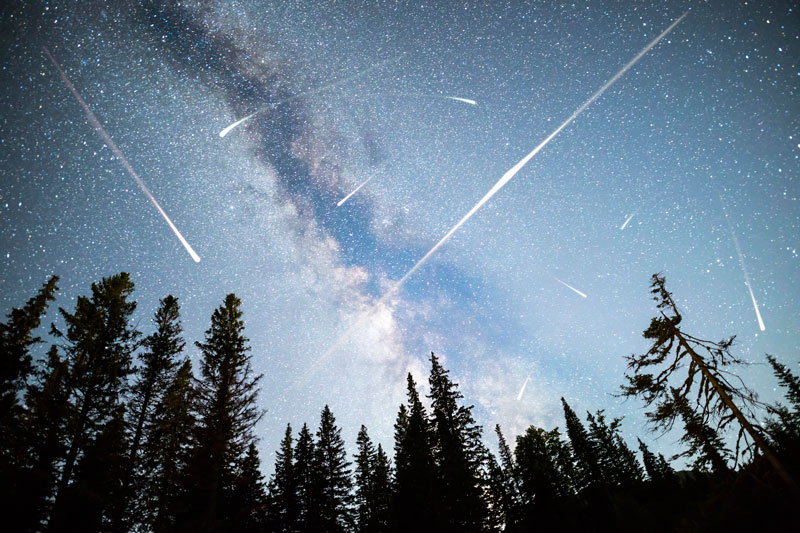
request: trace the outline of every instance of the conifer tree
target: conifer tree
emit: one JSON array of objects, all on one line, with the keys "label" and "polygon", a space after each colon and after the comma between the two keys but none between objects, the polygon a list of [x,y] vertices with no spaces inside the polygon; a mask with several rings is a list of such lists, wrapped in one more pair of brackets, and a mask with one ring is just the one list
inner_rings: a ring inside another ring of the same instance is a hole
[{"label": "conifer tree", "polygon": [[381,445],[382,444],[378,444],[373,465],[373,510],[372,514],[374,527],[373,531],[378,532],[384,532],[389,531],[390,521],[390,508],[392,496],[392,475],[391,466],[388,458]]},{"label": "conifer tree", "polygon": [[52,345],[43,364],[34,371],[35,380],[27,387],[22,425],[26,430],[20,435],[23,440],[22,447],[26,455],[19,484],[9,486],[13,491],[9,504],[13,506],[19,531],[41,531],[48,516],[59,472],[59,459],[65,457],[67,432],[66,420],[69,413],[69,364],[60,355],[56,346]]},{"label": "conifer tree", "polygon": [[[62,527],[61,513],[67,514],[64,500],[66,491],[74,480],[75,466],[88,445],[93,443],[101,430],[119,413],[120,401],[132,369],[132,355],[138,344],[139,332],[129,323],[137,303],[128,300],[134,288],[128,274],[123,272],[91,286],[92,296],[78,298],[74,313],[59,309],[67,327],[66,334],[54,328],[52,334],[67,341],[64,348],[69,367],[69,394],[66,437],[67,447],[58,483],[53,512],[48,529],[54,531]],[[105,445],[99,449],[117,450],[116,446]],[[105,508],[104,516],[112,511]]]},{"label": "conifer tree", "polygon": [[374,482],[373,484],[375,458],[376,452],[367,432],[367,428],[362,425],[357,437],[356,443],[358,452],[355,457],[355,501],[357,524],[357,532],[371,532],[375,530],[373,515],[374,506],[373,502]]},{"label": "conifer tree", "polygon": [[9,314],[5,323],[0,323],[0,451],[3,455],[1,459],[5,461],[8,453],[7,446],[14,437],[8,426],[10,416],[17,415],[16,410],[20,393],[24,388],[33,369],[32,358],[30,348],[42,340],[34,335],[34,331],[38,328],[50,302],[55,299],[54,295],[57,290],[58,277],[52,276],[42,287],[21,309],[15,308]]},{"label": "conifer tree", "polygon": [[779,383],[784,390],[786,398],[789,402],[789,406],[777,405],[769,406],[769,411],[776,417],[767,422],[766,427],[773,441],[783,456],[791,460],[799,456],[800,446],[800,379],[796,376],[783,364],[779,362],[771,355],[767,355],[767,359]]},{"label": "conifer tree", "polygon": [[314,472],[315,468],[315,447],[312,435],[307,425],[303,424],[298,436],[294,451],[293,475],[296,489],[297,507],[297,520],[295,531],[302,533],[314,533],[314,516],[318,511],[319,507],[315,484]]},{"label": "conifer tree", "polygon": [[650,480],[656,483],[670,483],[675,481],[675,473],[673,469],[662,454],[654,455],[640,438],[638,439],[639,447],[642,453],[645,470]]},{"label": "conifer tree", "polygon": [[[180,521],[180,527],[200,531],[213,531],[223,526],[235,529],[237,525],[230,521],[239,512],[230,496],[236,476],[236,469],[240,468],[248,447],[256,439],[252,430],[262,415],[256,404],[258,382],[262,376],[254,374],[251,365],[250,347],[245,336],[240,299],[230,293],[212,315],[211,326],[205,333],[205,341],[195,343],[201,352],[201,376],[196,385],[196,409],[198,417],[197,437],[189,472],[188,511]],[[229,507],[225,503],[232,503],[234,507]]]},{"label": "conifer tree", "polygon": [[132,437],[123,490],[123,507],[118,513],[119,528],[132,519],[132,500],[135,494],[139,494],[153,481],[134,473],[142,473],[140,466],[140,452],[146,433],[147,425],[151,423],[156,406],[174,378],[176,368],[179,364],[178,357],[186,344],[181,337],[182,328],[180,322],[178,299],[170,295],[161,300],[154,317],[155,331],[144,340],[145,351],[139,356],[143,366],[137,374],[131,393],[132,398],[129,403],[129,423],[132,433]]},{"label": "conifer tree", "polygon": [[[698,443],[708,431],[719,432],[735,421],[739,425],[734,457],[738,460],[740,447],[743,441],[745,451],[753,452],[756,446],[795,495],[800,495],[800,489],[774,453],[756,424],[754,408],[759,405],[756,394],[742,383],[728,368],[742,362],[729,352],[735,337],[715,342],[703,340],[684,332],[679,326],[683,318],[670,292],[666,290],[664,277],[654,273],[651,284],[651,293],[659,311],[659,316],[653,317],[643,336],[654,343],[646,353],[626,357],[630,374],[626,374],[627,384],[622,386],[622,397],[641,397],[648,408],[654,408],[645,414],[654,428],[670,430],[678,418],[696,430],[694,435],[684,435],[684,440]],[[690,397],[695,404],[689,406]]]},{"label": "conifer tree", "polygon": [[676,457],[686,456],[695,458],[694,468],[700,470],[706,470],[710,467],[711,471],[716,474],[726,474],[730,469],[727,463],[730,456],[730,452],[725,445],[718,432],[704,421],[702,416],[692,409],[687,399],[676,389],[672,388],[672,401],[675,409],[682,419],[684,426],[684,432],[681,441],[689,445],[688,449],[676,455]]},{"label": "conifer tree", "polygon": [[148,481],[142,487],[142,504],[139,509],[141,513],[140,522],[154,531],[174,531],[177,517],[186,511],[186,476],[195,442],[196,421],[193,410],[194,396],[193,378],[191,361],[187,359],[181,365],[167,389],[156,405],[152,418],[147,423],[142,452],[142,477]]},{"label": "conifer tree", "polygon": [[495,480],[493,484],[501,490],[502,498],[503,519],[505,524],[510,527],[517,523],[522,518],[519,514],[521,508],[519,472],[513,454],[504,437],[499,424],[495,425],[495,432],[497,436],[500,459],[500,463],[495,470],[495,465],[490,465],[494,473]]},{"label": "conifer tree", "polygon": [[281,442],[280,449],[277,453],[274,472],[270,479],[268,489],[268,511],[269,531],[274,532],[289,533],[293,531],[297,524],[298,518],[298,499],[294,467],[294,456],[292,430],[291,425],[287,424],[285,435]]},{"label": "conifer tree", "polygon": [[616,418],[608,423],[602,410],[600,410],[594,415],[587,413],[587,417],[589,424],[589,435],[594,442],[597,453],[599,464],[603,472],[603,478],[612,484],[621,487],[629,486],[642,480],[642,470],[634,454],[623,440],[619,432],[619,426],[622,419]]},{"label": "conifer tree", "polygon": [[[420,524],[433,524],[435,519],[436,473],[434,469],[434,460],[431,450],[433,440],[427,414],[416,389],[416,384],[410,372],[407,376],[407,398],[408,408],[405,404],[400,406],[395,427],[395,482],[392,506],[392,516],[393,528],[398,531],[409,531],[420,527]],[[409,513],[407,509],[415,509],[415,513]]]},{"label": "conifer tree", "polygon": [[54,294],[58,289],[56,285],[58,278],[54,276],[20,309],[13,309],[9,314],[6,323],[0,323],[0,479],[4,480],[0,486],[0,514],[9,517],[19,517],[20,528],[33,523],[29,520],[30,516],[21,516],[20,510],[36,499],[30,491],[37,492],[39,488],[31,483],[31,462],[27,447],[26,437],[31,432],[24,419],[25,414],[18,401],[34,369],[30,348],[42,340],[33,333],[39,326],[50,301],[54,300]]},{"label": "conifer tree", "polygon": [[351,531],[354,524],[352,504],[352,482],[344,442],[341,436],[341,430],[336,426],[334,417],[327,404],[323,409],[314,449],[313,483],[318,505],[314,520],[315,530],[321,533],[334,533]]},{"label": "conifer tree", "polygon": [[442,531],[481,531],[487,512],[483,497],[486,481],[482,469],[487,453],[480,440],[481,430],[472,417],[472,406],[459,405],[462,395],[449,377],[449,372],[441,366],[437,357],[431,352],[430,396],[432,407],[431,430],[435,463],[440,484],[441,496],[439,506],[441,523],[438,528]]},{"label": "conifer tree", "polygon": [[561,400],[565,417],[566,431],[570,441],[573,454],[576,460],[576,471],[578,478],[577,487],[579,491],[592,486],[600,485],[605,483],[596,446],[578,417],[562,396]]},{"label": "conifer tree", "polygon": [[266,497],[264,477],[261,471],[261,464],[255,442],[251,441],[246,453],[237,470],[227,507],[232,510],[229,519],[234,527],[229,530],[245,533],[259,533],[263,531],[266,525]]},{"label": "conifer tree", "polygon": [[516,462],[520,478],[522,502],[528,509],[528,514],[532,511],[531,506],[545,508],[554,502],[572,495],[573,480],[569,466],[571,462],[569,446],[562,440],[558,429],[548,431],[531,425],[523,435],[517,437],[515,452]]}]

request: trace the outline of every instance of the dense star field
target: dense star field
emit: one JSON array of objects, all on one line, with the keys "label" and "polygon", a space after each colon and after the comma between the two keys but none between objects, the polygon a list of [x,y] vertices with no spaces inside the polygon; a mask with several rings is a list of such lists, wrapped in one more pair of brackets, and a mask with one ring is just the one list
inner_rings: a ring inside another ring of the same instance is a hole
[{"label": "dense star field", "polygon": [[[126,270],[136,285],[138,327],[148,335],[158,301],[170,293],[179,299],[188,353],[195,359],[212,312],[229,292],[240,297],[255,371],[264,374],[258,403],[267,411],[256,431],[267,473],[287,424],[315,423],[328,403],[351,450],[361,423],[389,450],[397,406],[404,401],[407,371],[425,388],[431,350],[442,359],[484,428],[501,424],[509,441],[532,424],[548,428],[563,424],[562,395],[578,413],[603,408],[623,420],[623,436],[640,435],[654,450],[673,453],[676,439],[646,434],[640,402],[615,397],[625,371],[623,356],[647,347],[641,335],[656,310],[647,290],[651,274],[662,271],[682,311],[684,328],[705,340],[737,335],[733,353],[756,364],[740,372],[767,402],[781,398],[763,355],[768,352],[796,372],[800,358],[800,115],[798,107],[800,22],[790,3],[620,2],[400,2],[396,1],[300,2],[12,2],[1,9],[0,61],[0,310],[3,315],[29,298],[53,274],[60,276],[58,304],[68,310],[95,280]],[[400,287],[392,288],[493,186],[664,30],[688,11],[684,19],[547,145]],[[88,118],[44,50],[45,46],[169,218],[201,259],[196,263]],[[220,136],[224,128],[257,111],[253,117]],[[44,323],[63,321],[53,306]]]}]

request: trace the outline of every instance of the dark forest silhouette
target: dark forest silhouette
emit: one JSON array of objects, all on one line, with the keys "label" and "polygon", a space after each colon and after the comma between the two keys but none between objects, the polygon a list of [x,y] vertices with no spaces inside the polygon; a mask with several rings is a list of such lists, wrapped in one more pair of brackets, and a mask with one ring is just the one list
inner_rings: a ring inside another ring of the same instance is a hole
[{"label": "dark forest silhouette", "polygon": [[[682,317],[661,275],[653,275],[651,287],[658,311],[644,335],[653,344],[646,353],[628,356],[628,372],[619,395],[641,399],[654,431],[677,431],[693,469],[677,473],[664,456],[649,449],[640,439],[634,449],[620,435],[620,420],[600,411],[580,417],[562,397],[566,431],[531,426],[509,446],[500,427],[494,427],[498,454],[489,451],[471,409],[439,359],[431,352],[427,403],[410,373],[407,378],[407,401],[398,408],[392,459],[361,425],[355,455],[349,457],[333,412],[325,405],[315,430],[306,424],[296,432],[287,424],[271,477],[262,473],[253,430],[262,416],[258,400],[260,375],[254,373],[238,297],[230,293],[214,312],[203,340],[195,343],[200,353],[199,368],[194,368],[184,351],[178,299],[167,295],[156,310],[147,337],[130,320],[136,308],[130,276],[123,272],[92,285],[90,295],[78,298],[74,310],[59,309],[65,329],[49,328],[53,345],[35,358],[31,348],[44,342],[36,335],[50,302],[55,300],[58,278],[53,276],[22,308],[14,309],[0,326],[0,496],[6,531],[161,532],[355,532],[597,531],[796,530],[800,463],[800,379],[771,355],[767,357],[788,404],[767,406],[731,372],[741,362],[730,353],[734,338],[709,343],[680,329]],[[728,448],[721,432],[731,428],[737,433],[734,450]]]}]

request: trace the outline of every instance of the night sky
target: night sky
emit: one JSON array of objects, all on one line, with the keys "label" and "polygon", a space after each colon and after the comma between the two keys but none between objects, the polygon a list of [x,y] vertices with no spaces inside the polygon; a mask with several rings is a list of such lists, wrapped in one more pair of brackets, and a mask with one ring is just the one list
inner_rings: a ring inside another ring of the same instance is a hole
[{"label": "night sky", "polygon": [[[58,305],[68,309],[101,277],[128,270],[136,284],[138,326],[147,335],[158,300],[170,293],[179,298],[190,357],[227,292],[241,297],[255,368],[264,374],[260,401],[267,412],[257,429],[267,471],[287,423],[317,427],[322,406],[329,403],[350,447],[362,422],[390,450],[397,406],[404,400],[407,371],[426,384],[430,350],[438,353],[487,431],[499,422],[510,440],[532,423],[549,428],[562,424],[561,395],[580,413],[601,408],[624,418],[624,436],[638,435],[663,453],[675,451],[675,437],[646,434],[640,402],[614,397],[626,370],[623,356],[646,348],[641,334],[656,311],[647,289],[651,274],[662,271],[683,312],[685,332],[714,341],[737,334],[734,354],[755,363],[740,374],[768,402],[780,397],[763,355],[769,352],[798,372],[800,361],[800,21],[790,2],[524,2],[256,1],[142,2],[12,2],[0,12],[0,313],[21,305],[53,274],[61,277]],[[390,298],[384,296],[502,177],[663,30],[688,10],[684,20],[539,153]],[[42,49],[48,48],[116,144],[202,260],[196,264],[92,125]],[[766,330],[761,332],[731,230],[737,239]],[[220,130],[258,109],[262,112],[221,138]],[[370,181],[340,207],[337,203],[369,177]],[[53,307],[46,322],[59,320]]]}]

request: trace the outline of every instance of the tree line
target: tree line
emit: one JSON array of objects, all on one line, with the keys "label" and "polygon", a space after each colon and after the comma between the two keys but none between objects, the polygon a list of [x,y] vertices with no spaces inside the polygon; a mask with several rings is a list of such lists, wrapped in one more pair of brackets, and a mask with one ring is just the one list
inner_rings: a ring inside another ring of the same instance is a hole
[{"label": "tree line", "polygon": [[[682,317],[661,275],[653,275],[651,288],[659,312],[643,335],[653,344],[646,353],[628,356],[628,373],[618,395],[642,399],[652,429],[677,432],[684,447],[679,455],[691,461],[691,470],[677,472],[663,455],[652,451],[640,439],[634,448],[621,436],[620,421],[601,410],[580,417],[562,397],[564,431],[531,426],[509,446],[499,425],[494,428],[497,453],[490,451],[465,399],[437,356],[431,353],[426,402],[411,374],[407,375],[407,397],[395,416],[393,458],[360,427],[355,456],[349,457],[333,412],[325,405],[315,431],[305,423],[296,433],[288,424],[278,449],[273,473],[267,479],[262,472],[254,429],[262,415],[258,400],[260,375],[254,372],[239,299],[230,293],[213,313],[203,340],[195,343],[200,355],[197,370],[186,355],[178,300],[170,295],[160,301],[147,336],[132,323],[134,286],[126,272],[93,283],[90,294],[78,298],[73,311],[58,308],[64,326],[49,328],[50,349],[34,355],[42,320],[56,295],[58,278],[53,276],[23,307],[13,309],[0,327],[0,501],[8,531],[167,532],[458,532],[531,531],[544,528],[577,531],[697,530],[728,525],[737,529],[796,526],[797,480],[800,463],[800,379],[774,357],[767,358],[789,404],[765,405],[731,370],[742,363],[730,353],[733,337],[716,343],[697,338],[680,329]],[[731,451],[723,437],[726,429],[735,428],[735,447]]]}]

